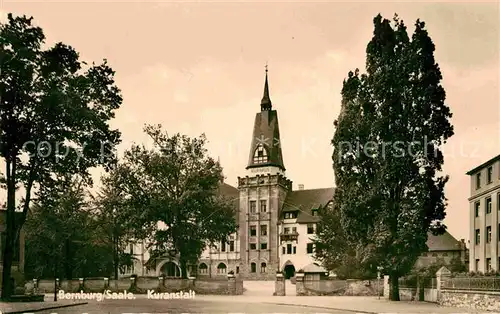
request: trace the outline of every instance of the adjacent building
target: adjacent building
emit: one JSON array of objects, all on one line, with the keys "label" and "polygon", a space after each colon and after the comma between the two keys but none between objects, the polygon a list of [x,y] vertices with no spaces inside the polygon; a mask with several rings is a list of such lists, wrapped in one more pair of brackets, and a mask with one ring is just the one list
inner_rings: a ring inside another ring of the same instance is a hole
[{"label": "adjacent building", "polygon": [[428,266],[438,262],[444,262],[449,265],[454,259],[460,260],[464,265],[468,266],[469,261],[468,250],[464,239],[458,240],[447,231],[443,234],[438,236],[429,233],[427,242],[428,252],[423,253],[418,259],[415,266],[418,268]]},{"label": "adjacent building", "polygon": [[470,271],[488,272],[493,270],[500,271],[500,255],[499,251],[500,235],[500,222],[499,218],[500,204],[500,154],[484,163],[465,173],[470,176],[470,195],[469,202],[470,224],[469,228],[470,232],[470,249],[469,247],[470,260],[469,267]]}]

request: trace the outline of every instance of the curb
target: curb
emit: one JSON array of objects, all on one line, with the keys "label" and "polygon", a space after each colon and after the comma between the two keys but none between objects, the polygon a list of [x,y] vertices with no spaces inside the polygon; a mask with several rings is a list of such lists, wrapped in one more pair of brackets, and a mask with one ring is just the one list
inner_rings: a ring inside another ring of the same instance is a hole
[{"label": "curb", "polygon": [[285,306],[292,306],[310,308],[325,309],[330,310],[343,311],[355,313],[370,314],[377,314],[380,312],[373,312],[358,310],[347,309],[319,306],[304,305],[298,304],[282,303],[266,302],[261,303],[264,304],[269,304]]},{"label": "curb", "polygon": [[88,302],[79,302],[81,303],[76,303],[61,305],[51,306],[35,309],[34,310],[28,309],[20,311],[16,311],[2,312],[4,314],[16,314],[31,313],[43,311],[48,310],[63,308],[71,307],[75,306],[84,305],[88,304]]}]

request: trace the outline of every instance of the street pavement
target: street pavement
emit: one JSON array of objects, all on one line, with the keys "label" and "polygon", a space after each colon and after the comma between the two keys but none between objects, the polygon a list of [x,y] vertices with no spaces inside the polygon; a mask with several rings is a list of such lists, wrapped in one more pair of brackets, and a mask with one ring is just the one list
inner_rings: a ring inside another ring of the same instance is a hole
[{"label": "street pavement", "polygon": [[307,308],[299,306],[282,305],[251,303],[230,303],[221,301],[199,300],[158,300],[139,299],[135,300],[108,300],[100,302],[90,302],[86,305],[39,312],[37,313],[52,314],[81,314],[85,313],[90,314],[99,314],[106,313],[110,314],[155,313],[345,313],[345,311],[322,309]]},{"label": "street pavement", "polygon": [[286,296],[282,297],[252,296],[218,296],[196,295],[194,299],[152,300],[143,295],[136,295],[136,300],[107,300],[99,302],[91,299],[87,305],[78,306],[37,312],[48,314],[67,314],[71,313],[78,314],[86,313],[90,314],[105,313],[111,314],[154,313],[363,313],[368,314],[379,313],[481,313],[478,311],[446,307],[442,307],[436,304],[424,302],[392,302],[374,297],[358,297],[338,296],[308,297]]}]

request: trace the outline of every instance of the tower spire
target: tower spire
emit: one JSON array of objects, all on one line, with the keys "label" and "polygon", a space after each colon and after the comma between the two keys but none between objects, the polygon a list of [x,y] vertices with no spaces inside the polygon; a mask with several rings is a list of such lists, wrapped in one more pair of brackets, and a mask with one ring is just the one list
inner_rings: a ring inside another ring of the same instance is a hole
[{"label": "tower spire", "polygon": [[271,110],[272,108],[272,103],[270,99],[269,93],[268,80],[268,66],[266,61],[265,70],[266,74],[265,77],[265,81],[264,92],[263,97],[261,101],[261,111]]}]

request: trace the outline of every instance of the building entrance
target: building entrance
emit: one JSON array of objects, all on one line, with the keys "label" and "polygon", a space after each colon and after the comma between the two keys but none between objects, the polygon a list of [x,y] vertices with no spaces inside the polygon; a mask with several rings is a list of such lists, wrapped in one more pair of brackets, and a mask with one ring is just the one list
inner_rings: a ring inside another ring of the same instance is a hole
[{"label": "building entrance", "polygon": [[284,275],[285,279],[289,279],[295,276],[295,268],[294,266],[289,264],[284,267]]}]

